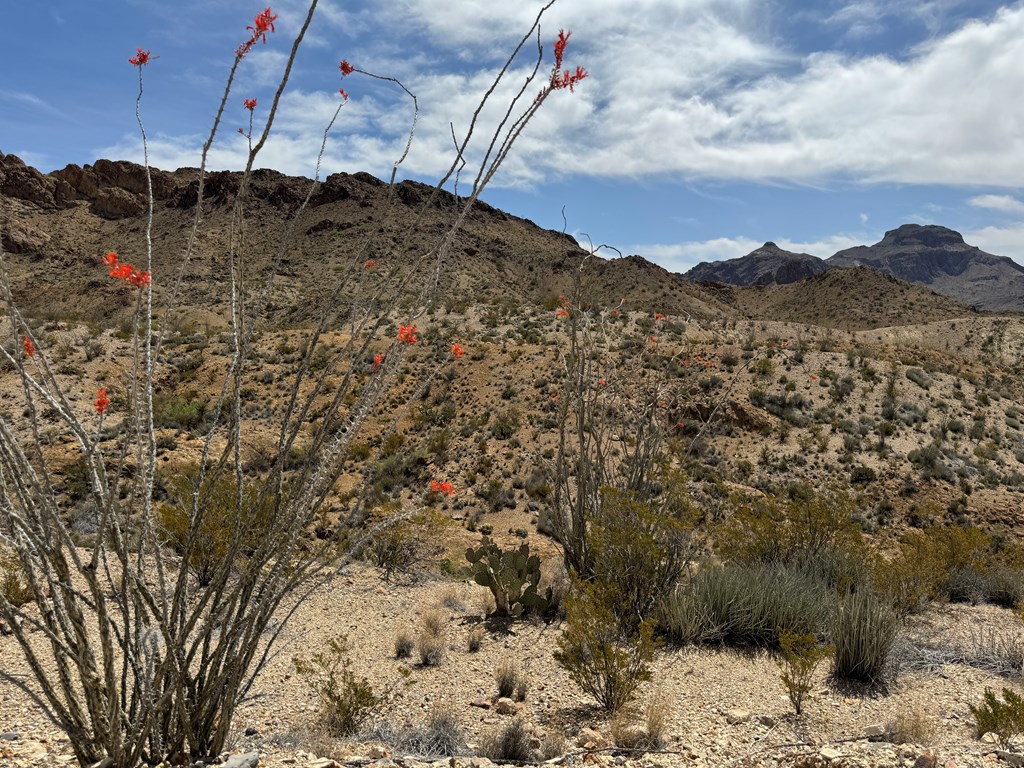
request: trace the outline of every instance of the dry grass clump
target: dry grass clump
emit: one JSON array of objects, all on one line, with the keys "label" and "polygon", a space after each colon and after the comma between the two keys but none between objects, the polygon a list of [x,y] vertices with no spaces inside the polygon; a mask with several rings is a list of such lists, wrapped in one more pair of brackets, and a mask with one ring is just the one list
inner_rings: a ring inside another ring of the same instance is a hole
[{"label": "dry grass clump", "polygon": [[898,744],[912,744],[925,747],[930,746],[935,742],[936,732],[936,723],[929,715],[916,707],[898,713],[892,722],[888,723],[886,727],[885,740]]},{"label": "dry grass clump", "polygon": [[495,669],[494,675],[498,691],[498,697],[510,698],[514,697],[519,701],[525,700],[528,687],[528,679],[515,661],[507,658],[501,661]]},{"label": "dry grass clump", "polygon": [[480,650],[485,633],[485,628],[481,625],[475,625],[469,632],[467,639],[467,648],[469,652],[474,653],[478,652]]},{"label": "dry grass clump", "polygon": [[423,617],[421,629],[417,642],[417,648],[421,666],[436,666],[443,660],[446,642],[445,635],[447,617],[441,611],[433,610],[425,613]]},{"label": "dry grass clump", "polygon": [[533,750],[530,745],[530,734],[522,718],[516,718],[499,730],[489,733],[482,739],[479,751],[480,755],[487,758],[496,763],[519,763],[532,762],[534,758]]},{"label": "dry grass clump", "polygon": [[408,628],[402,627],[395,632],[394,643],[395,657],[401,659],[410,657],[416,644]]}]

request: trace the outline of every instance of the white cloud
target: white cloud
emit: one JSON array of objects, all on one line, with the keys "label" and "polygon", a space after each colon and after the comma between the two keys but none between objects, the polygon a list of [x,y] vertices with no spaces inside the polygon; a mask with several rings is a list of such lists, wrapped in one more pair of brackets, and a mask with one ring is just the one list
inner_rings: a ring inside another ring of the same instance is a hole
[{"label": "white cloud", "polygon": [[966,242],[976,246],[989,253],[1002,256],[1007,256],[1019,263],[1024,264],[1024,221],[1002,227],[989,226],[976,230],[963,233]]},{"label": "white cloud", "polygon": [[1011,213],[1024,213],[1024,202],[1021,201],[1010,195],[1001,195],[987,194],[971,198],[968,202],[971,206],[988,209]]}]

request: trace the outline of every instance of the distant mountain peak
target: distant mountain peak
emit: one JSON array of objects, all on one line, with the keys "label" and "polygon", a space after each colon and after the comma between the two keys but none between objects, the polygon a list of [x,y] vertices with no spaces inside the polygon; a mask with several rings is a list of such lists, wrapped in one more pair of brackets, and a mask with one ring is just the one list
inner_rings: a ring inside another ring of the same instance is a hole
[{"label": "distant mountain peak", "polygon": [[966,246],[963,236],[957,231],[938,225],[922,225],[910,223],[902,225],[895,229],[887,231],[879,245],[900,246],[920,245],[930,248],[940,248],[952,246]]}]

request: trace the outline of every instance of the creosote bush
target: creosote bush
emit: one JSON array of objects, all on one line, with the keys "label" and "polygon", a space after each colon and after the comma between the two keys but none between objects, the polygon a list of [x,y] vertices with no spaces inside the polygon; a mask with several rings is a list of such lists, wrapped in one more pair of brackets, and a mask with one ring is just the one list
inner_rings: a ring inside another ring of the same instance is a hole
[{"label": "creosote bush", "polygon": [[558,639],[555,659],[583,691],[591,695],[609,713],[618,712],[633,699],[639,684],[651,680],[650,666],[659,643],[654,637],[654,623],[647,619],[634,628],[622,626],[618,619],[621,609],[614,608],[622,596],[614,588],[595,584],[580,584],[566,598],[567,627]]},{"label": "creosote bush", "polygon": [[1002,698],[989,688],[985,689],[982,704],[968,706],[974,718],[978,737],[988,733],[995,733],[1004,748],[1008,748],[1015,737],[1024,734],[1024,698],[1014,690],[1004,687],[1002,691]]},{"label": "creosote bush", "polygon": [[379,713],[388,700],[386,695],[376,693],[365,677],[357,677],[352,670],[352,663],[349,657],[350,648],[345,636],[335,639],[328,639],[326,650],[316,652],[308,659],[293,657],[293,663],[297,672],[312,689],[320,701],[323,724],[330,733],[337,736],[347,736],[356,733],[367,720]]},{"label": "creosote bush", "polygon": [[783,630],[780,634],[781,658],[779,662],[782,680],[796,715],[803,714],[803,705],[812,690],[814,673],[821,662],[835,651],[833,647],[819,645],[817,636],[812,633],[795,633]]}]

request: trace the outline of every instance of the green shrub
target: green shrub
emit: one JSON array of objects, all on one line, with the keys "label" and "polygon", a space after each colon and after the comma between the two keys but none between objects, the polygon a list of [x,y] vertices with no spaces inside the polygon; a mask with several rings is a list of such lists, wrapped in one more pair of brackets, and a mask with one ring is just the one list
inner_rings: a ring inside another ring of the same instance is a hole
[{"label": "green shrub", "polygon": [[808,569],[827,579],[831,584],[845,587],[861,579],[867,558],[867,550],[861,529],[854,520],[855,504],[845,491],[833,490],[817,493],[805,486],[793,485],[789,498],[769,497],[736,500],[736,511],[716,532],[717,548],[724,561],[742,564],[778,564]]},{"label": "green shrub", "polygon": [[987,733],[996,733],[1004,748],[1008,748],[1014,737],[1024,733],[1024,699],[1014,691],[1004,687],[1002,691],[1002,702],[991,689],[985,688],[983,702],[979,706],[969,705],[969,709],[974,717],[979,738]]},{"label": "green shrub", "polygon": [[14,607],[18,608],[34,600],[34,592],[26,577],[26,573],[21,561],[16,554],[0,552],[0,597]]},{"label": "green shrub", "polygon": [[898,624],[898,616],[889,604],[875,592],[867,589],[859,589],[839,599],[832,626],[831,637],[835,650],[833,658],[833,673],[836,678],[874,685],[882,682],[887,671],[889,655],[895,640]]},{"label": "green shrub", "polygon": [[233,473],[210,472],[205,476],[199,489],[197,515],[191,515],[197,470],[188,468],[165,481],[171,502],[158,506],[157,519],[164,541],[193,568],[201,585],[208,584],[217,568],[224,566],[227,554],[234,549],[237,536],[242,542],[241,553],[243,557],[254,549],[271,531],[274,500],[269,494],[260,502],[257,484],[244,484],[241,494],[241,507]]},{"label": "green shrub", "polygon": [[205,418],[208,405],[207,399],[199,397],[196,392],[189,392],[182,396],[167,394],[155,394],[153,400],[154,424],[156,429],[168,427],[187,430],[191,430],[200,426]]},{"label": "green shrub", "polygon": [[332,735],[343,736],[355,734],[366,720],[378,713],[387,702],[387,696],[376,693],[365,677],[359,678],[352,672],[347,637],[327,640],[327,649],[313,654],[308,660],[297,657],[292,659],[297,672],[313,689],[321,703],[324,725]]},{"label": "green shrub", "polygon": [[795,633],[782,630],[779,639],[782,655],[779,662],[782,682],[786,688],[788,697],[797,715],[802,715],[803,704],[812,689],[813,674],[820,663],[834,651],[833,646],[821,646],[818,642],[816,633]]},{"label": "green shrub", "polygon": [[719,643],[735,646],[779,647],[781,627],[796,633],[822,633],[827,626],[834,600],[828,586],[808,569],[775,565],[733,565],[701,568],[690,580],[676,589],[660,611],[660,624],[672,641],[684,644]]},{"label": "green shrub", "polygon": [[644,620],[633,633],[623,628],[617,620],[618,609],[615,605],[622,597],[614,589],[593,584],[579,586],[565,598],[568,627],[558,639],[554,657],[581,689],[595,698],[605,711],[614,714],[631,701],[640,683],[651,680],[650,665],[658,645],[653,636],[654,622]]},{"label": "green shrub", "polygon": [[690,561],[692,552],[691,539],[693,513],[687,498],[678,499],[678,510],[666,509],[650,502],[641,501],[636,494],[605,487],[600,496],[600,509],[591,525],[590,544],[593,560],[592,576],[594,580],[615,589],[622,597],[618,604],[628,609],[618,616],[619,622],[634,627],[651,616],[665,595],[669,594]]}]

